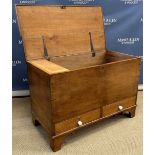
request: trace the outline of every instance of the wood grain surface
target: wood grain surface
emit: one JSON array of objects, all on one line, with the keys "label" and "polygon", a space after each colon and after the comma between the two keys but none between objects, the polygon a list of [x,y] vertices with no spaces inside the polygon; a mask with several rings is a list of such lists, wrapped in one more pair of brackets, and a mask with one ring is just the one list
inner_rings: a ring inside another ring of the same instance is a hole
[{"label": "wood grain surface", "polygon": [[70,71],[66,68],[64,68],[64,67],[48,61],[44,59],[40,59],[36,60],[28,61],[28,64],[30,64],[35,67],[46,73],[50,75],[53,74],[60,73],[61,72]]},{"label": "wood grain surface", "polygon": [[139,75],[140,59],[139,58],[135,59],[127,60],[104,64],[98,65],[100,66],[95,66],[78,70],[74,70],[69,72],[60,73],[52,76],[51,79],[51,89],[53,90],[51,93],[52,103],[54,111],[53,112],[53,118],[55,122],[60,121],[67,118],[75,116],[102,106],[137,95],[137,91]]},{"label": "wood grain surface", "polygon": [[35,120],[39,121],[40,124],[45,128],[47,132],[51,135],[54,133],[52,126],[52,114],[51,116],[52,110],[52,106],[50,102],[51,101],[51,97],[50,92],[51,92],[50,87],[50,77],[48,74],[41,70],[30,64],[28,64],[28,72],[30,91],[32,104],[31,105],[32,111],[33,121]]},{"label": "wood grain surface", "polygon": [[100,109],[96,109],[96,110],[91,111],[73,118],[63,121],[59,123],[55,124],[55,133],[57,134],[62,133],[64,132],[78,127],[78,121],[81,121],[83,124],[84,126],[84,124],[100,118]]},{"label": "wood grain surface", "polygon": [[102,11],[102,7],[90,7],[92,6],[86,7],[80,6],[78,7],[70,6],[63,9],[59,6],[27,6],[16,6],[18,20],[20,27],[20,32],[22,36],[25,48],[26,59],[29,60],[41,58],[43,57],[43,49],[41,41],[42,36],[48,37],[50,38],[47,42],[49,50],[49,56],[62,55],[68,53],[73,53],[86,52],[90,51],[89,32],[93,33],[92,34],[92,38],[94,45],[94,49],[105,49],[105,40],[103,20]]},{"label": "wood grain surface", "polygon": [[103,118],[104,117],[106,117],[111,115],[112,114],[117,113],[122,111],[120,109],[119,111],[119,106],[122,106],[123,107],[122,112],[124,108],[125,109],[126,109],[131,107],[137,104],[135,104],[136,102],[136,96],[133,97],[129,98],[117,101],[117,102],[110,104],[109,104],[105,106],[103,106],[102,111]]},{"label": "wood grain surface", "polygon": [[66,68],[70,70],[77,70],[85,68],[88,68],[93,66],[100,65],[106,63],[105,52],[104,50],[99,50],[101,51],[96,51],[96,56],[94,57],[93,58],[91,52],[83,53],[76,55],[64,56],[54,57],[50,59],[51,62],[57,64]]}]

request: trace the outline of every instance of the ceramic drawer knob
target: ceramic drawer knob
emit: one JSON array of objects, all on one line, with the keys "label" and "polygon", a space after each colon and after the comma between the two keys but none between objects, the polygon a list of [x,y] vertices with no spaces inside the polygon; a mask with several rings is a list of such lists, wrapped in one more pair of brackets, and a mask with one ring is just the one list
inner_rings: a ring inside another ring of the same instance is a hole
[{"label": "ceramic drawer knob", "polygon": [[119,110],[123,110],[123,106],[119,106],[118,108]]},{"label": "ceramic drawer knob", "polygon": [[81,126],[83,125],[82,121],[78,121],[78,125]]}]

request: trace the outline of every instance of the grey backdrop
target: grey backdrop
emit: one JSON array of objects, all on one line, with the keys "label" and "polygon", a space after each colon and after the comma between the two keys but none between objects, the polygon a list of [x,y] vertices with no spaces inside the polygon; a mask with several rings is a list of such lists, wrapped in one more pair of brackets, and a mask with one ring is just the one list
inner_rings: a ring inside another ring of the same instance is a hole
[{"label": "grey backdrop", "polygon": [[[46,4],[69,5],[100,5],[103,7],[105,20],[104,19],[106,38],[106,45],[109,50],[121,51],[122,52],[138,56],[142,56],[143,54],[143,1],[141,0],[13,0],[13,4],[12,7],[13,14],[12,25],[13,33],[12,37],[13,43],[12,52],[13,50],[12,67],[13,71],[12,82],[13,83],[12,88],[14,90],[25,90],[29,89],[28,87],[27,70],[24,56],[22,40],[19,33],[16,15],[15,10],[15,4]],[[141,66],[141,72],[140,83],[143,83],[142,68],[142,64]]]}]

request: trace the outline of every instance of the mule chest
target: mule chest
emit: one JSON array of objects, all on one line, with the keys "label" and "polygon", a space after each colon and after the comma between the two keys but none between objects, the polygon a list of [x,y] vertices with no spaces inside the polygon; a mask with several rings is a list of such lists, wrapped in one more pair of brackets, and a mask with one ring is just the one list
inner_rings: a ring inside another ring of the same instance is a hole
[{"label": "mule chest", "polygon": [[32,119],[34,124],[37,125],[41,124],[44,129],[49,133],[51,143],[50,144],[53,151],[60,150],[65,136],[76,130],[104,119],[120,113],[126,113],[131,117],[135,116],[136,103],[141,61],[139,57],[128,55],[113,51],[108,51],[106,48],[106,44],[102,12],[102,8],[97,6],[96,7],[88,6],[53,6],[49,5],[39,6],[35,5],[33,6],[17,5],[16,8],[20,32],[24,45],[25,57],[27,62],[30,91],[32,106]]}]

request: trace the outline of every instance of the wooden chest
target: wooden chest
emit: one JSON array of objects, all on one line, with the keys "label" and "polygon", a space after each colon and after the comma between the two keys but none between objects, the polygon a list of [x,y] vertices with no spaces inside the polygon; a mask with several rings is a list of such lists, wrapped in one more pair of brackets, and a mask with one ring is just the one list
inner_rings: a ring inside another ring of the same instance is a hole
[{"label": "wooden chest", "polygon": [[131,56],[113,51],[108,51],[106,48],[103,18],[101,7],[83,6],[22,6],[16,6],[20,32],[24,43],[25,57],[27,61],[31,100],[32,98],[32,118],[35,125],[41,124],[50,135],[52,151],[56,151],[61,149],[61,145],[65,136],[70,133],[76,130],[104,119],[119,113],[128,113],[128,116],[133,117],[135,114],[137,94],[138,85],[140,70],[140,63],[141,61],[139,57]]}]

